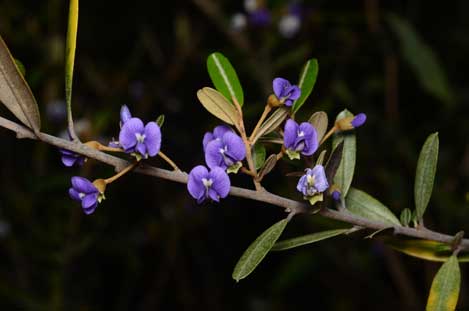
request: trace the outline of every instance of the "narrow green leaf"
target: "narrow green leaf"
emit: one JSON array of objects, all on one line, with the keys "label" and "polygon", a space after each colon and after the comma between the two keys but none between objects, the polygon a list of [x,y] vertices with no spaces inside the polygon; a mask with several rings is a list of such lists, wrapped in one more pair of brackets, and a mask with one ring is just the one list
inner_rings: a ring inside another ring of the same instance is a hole
[{"label": "narrow green leaf", "polygon": [[316,242],[337,236],[345,233],[350,230],[349,228],[347,229],[343,229],[329,230],[306,235],[295,238],[285,240],[277,242],[273,247],[271,251],[276,251],[285,250]]},{"label": "narrow green leaf", "polygon": [[328,124],[328,118],[327,114],[323,111],[320,111],[313,113],[309,119],[308,122],[314,126],[317,132],[317,141],[321,141],[323,137],[327,130]]},{"label": "narrow green leaf", "polygon": [[260,179],[261,179],[266,175],[272,171],[272,170],[275,166],[277,162],[277,158],[276,154],[273,154],[269,156],[265,162],[262,168],[260,169],[258,174]]},{"label": "narrow green leaf", "polygon": [[220,93],[214,89],[207,87],[205,87],[197,92],[197,96],[202,105],[214,116],[229,124],[234,125],[238,124],[239,115],[235,107]]},{"label": "narrow green leaf", "polygon": [[354,214],[371,220],[376,221],[393,226],[400,226],[400,222],[394,214],[384,205],[373,197],[362,191],[351,187],[346,198],[346,206],[349,211]]},{"label": "narrow green leaf", "polygon": [[262,124],[257,132],[255,137],[253,137],[252,142],[256,142],[261,136],[266,135],[276,130],[282,123],[288,115],[289,108],[285,107],[281,107],[277,109],[276,109],[266,121]]},{"label": "narrow green leaf", "polygon": [[[79,0],[70,0],[69,6],[69,10],[68,25],[66,42],[65,57],[65,90],[67,110],[69,115],[71,115],[71,111],[72,89],[74,70],[74,66],[76,50],[76,43],[78,27],[78,22]],[[71,122],[70,118],[68,121]]]},{"label": "narrow green leaf", "polygon": [[161,128],[163,125],[165,120],[165,116],[166,115],[162,114],[158,116],[156,120],[157,125]]},{"label": "narrow green leaf", "polygon": [[439,61],[437,56],[434,51],[422,38],[408,21],[396,15],[390,14],[387,19],[391,29],[396,35],[400,43],[403,57],[413,71],[422,88],[429,94],[435,97],[445,103],[450,104],[453,96],[452,91],[443,67]]},{"label": "narrow green leaf", "polygon": [[[452,256],[453,252],[449,244],[435,241],[415,239],[411,239],[405,240],[401,238],[387,236],[382,239],[386,245],[387,245],[398,251],[410,256],[430,261],[443,262],[447,260]],[[458,260],[461,262],[469,262],[469,251],[461,251],[458,255]]]},{"label": "narrow green leaf", "polygon": [[426,311],[455,311],[458,300],[461,280],[461,275],[458,261],[456,255],[453,255],[443,264],[437,273],[432,283],[432,284],[427,302]]},{"label": "narrow green leaf", "polygon": [[216,52],[209,55],[207,59],[207,66],[208,72],[213,83],[216,89],[220,92],[231,102],[233,97],[235,97],[242,108],[244,101],[244,96],[242,88],[239,80],[235,70],[228,59],[222,54],[218,52]]},{"label": "narrow green leaf", "polygon": [[317,59],[314,58],[307,61],[302,70],[299,80],[298,85],[301,90],[301,94],[299,98],[293,103],[292,108],[292,112],[293,114],[297,112],[305,102],[311,93],[313,89],[316,82],[317,77],[319,68]]},{"label": "narrow green leaf", "polygon": [[233,279],[238,282],[242,279],[248,276],[257,266],[264,258],[271,249],[280,236],[284,230],[288,222],[288,219],[283,219],[272,226],[262,233],[248,248],[243,254],[239,260],[235,267],[232,275]]},{"label": "narrow green leaf", "polygon": [[400,221],[403,226],[408,226],[412,220],[412,211],[408,208],[406,208],[401,212],[400,217]]},{"label": "narrow green leaf", "polygon": [[19,69],[16,63],[2,37],[0,35],[0,100],[23,124],[31,129],[36,133],[40,131],[41,122],[40,121],[40,115],[37,103],[29,87]]},{"label": "narrow green leaf", "polygon": [[259,143],[257,143],[253,146],[252,153],[253,160],[256,170],[258,170],[263,166],[266,159],[266,151],[265,146]]},{"label": "narrow green leaf", "polygon": [[421,150],[417,163],[415,183],[414,188],[414,196],[417,215],[419,222],[423,216],[430,199],[433,187],[438,157],[439,144],[438,133],[432,133],[426,140]]},{"label": "narrow green leaf", "polygon": [[[339,143],[344,142],[341,161],[334,178],[334,183],[338,186],[341,191],[343,196],[346,196],[351,185],[354,173],[356,160],[356,137],[354,131],[350,131],[346,132],[341,132],[334,134],[333,139],[333,147],[335,148]],[[346,109],[339,113],[336,119],[337,120],[341,119],[345,117],[354,116]]]}]

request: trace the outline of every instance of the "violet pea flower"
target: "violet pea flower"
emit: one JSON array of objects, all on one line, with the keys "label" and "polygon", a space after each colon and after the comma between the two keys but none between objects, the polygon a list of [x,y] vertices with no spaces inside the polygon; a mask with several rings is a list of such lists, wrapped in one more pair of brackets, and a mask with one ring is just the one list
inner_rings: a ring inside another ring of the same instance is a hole
[{"label": "violet pea flower", "polygon": [[298,182],[297,186],[297,190],[303,194],[304,198],[308,200],[313,205],[318,201],[323,201],[323,192],[327,190],[329,186],[326,176],[324,168],[322,165],[317,165],[312,169],[307,169],[306,174],[301,177]]},{"label": "violet pea flower", "polygon": [[299,87],[295,85],[291,85],[291,84],[288,80],[278,77],[273,80],[273,87],[274,93],[280,101],[284,103],[288,107],[292,106],[294,100],[296,100],[300,97],[301,93],[301,91]]},{"label": "violet pea flower", "polygon": [[229,132],[233,132],[233,130],[229,127],[225,125],[221,125],[214,128],[213,133],[211,132],[206,132],[203,138],[203,149],[205,153],[206,146],[212,141],[215,140],[221,140],[221,139],[225,133]]},{"label": "violet pea flower", "polygon": [[237,172],[242,165],[241,162],[246,156],[246,151],[245,146],[241,138],[236,134],[230,131],[225,133],[220,139],[213,140],[207,144],[205,151],[205,159],[207,166],[211,168],[220,167],[225,170],[228,169],[228,172]]},{"label": "violet pea flower", "polygon": [[69,190],[69,194],[72,199],[81,203],[84,213],[88,215],[94,212],[100,200],[100,192],[94,184],[87,179],[79,176],[74,176],[71,180],[72,186]]},{"label": "violet pea flower", "polygon": [[71,167],[75,165],[80,166],[84,164],[86,158],[74,152],[62,148],[58,150],[61,154],[61,160],[63,164],[67,167]]},{"label": "violet pea flower", "polygon": [[144,126],[143,122],[138,118],[131,118],[124,123],[119,134],[119,142],[126,153],[134,153],[138,158],[141,157],[146,158],[155,156],[160,151],[161,143],[161,131],[159,126],[154,122],[150,122]]},{"label": "violet pea flower", "polygon": [[290,159],[299,159],[300,157],[299,153],[300,153],[306,156],[310,156],[317,150],[318,146],[317,132],[315,128],[308,122],[304,122],[299,125],[294,120],[290,119],[286,122],[284,129],[284,145],[286,148],[286,152]]},{"label": "violet pea flower", "polygon": [[190,194],[197,202],[199,204],[208,199],[218,202],[220,198],[226,198],[229,192],[231,184],[228,176],[224,169],[217,167],[212,168],[210,173],[205,166],[200,165],[193,168],[189,174],[188,179],[187,188]]}]

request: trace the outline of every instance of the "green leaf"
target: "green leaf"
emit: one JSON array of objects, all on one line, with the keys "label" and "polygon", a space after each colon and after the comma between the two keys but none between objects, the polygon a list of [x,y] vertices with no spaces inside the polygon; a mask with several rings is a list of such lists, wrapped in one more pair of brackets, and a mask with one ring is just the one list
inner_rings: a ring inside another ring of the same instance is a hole
[{"label": "green leaf", "polygon": [[376,221],[393,226],[401,226],[400,222],[394,214],[384,205],[373,197],[362,191],[351,187],[346,198],[346,206],[349,211],[354,214],[371,220]]},{"label": "green leaf", "polygon": [[0,35],[0,100],[23,124],[31,129],[37,134],[40,130],[41,123],[40,119],[40,115],[37,103],[29,87],[19,69],[16,63],[2,37]]},{"label": "green leaf", "polygon": [[337,171],[341,161],[342,157],[344,143],[343,141],[337,145],[333,150],[331,155],[328,160],[326,164],[325,169],[327,180],[334,180]]},{"label": "green leaf", "polygon": [[266,157],[266,151],[265,146],[259,143],[257,143],[253,146],[252,153],[253,160],[256,170],[259,170],[264,164]]},{"label": "green leaf", "polygon": [[327,114],[323,111],[320,111],[313,113],[309,119],[308,122],[313,125],[317,132],[317,141],[321,141],[323,137],[327,130],[328,124],[328,118]]},{"label": "green leaf", "polygon": [[400,217],[400,221],[403,226],[408,226],[412,220],[412,213],[410,209],[408,208],[406,208],[401,212]]},{"label": "green leaf", "polygon": [[[383,240],[385,244],[389,246],[398,251],[410,256],[430,261],[441,262],[445,261],[452,256],[453,252],[449,244],[430,240],[412,239],[405,240],[401,238],[391,237],[384,237]],[[469,252],[465,251],[461,251],[458,256],[458,260],[461,262],[469,262]]]},{"label": "green leaf", "polygon": [[163,125],[165,120],[165,116],[166,115],[162,114],[158,116],[156,120],[157,125],[161,128]]},{"label": "green leaf", "polygon": [[451,88],[444,70],[433,51],[431,47],[424,42],[415,29],[409,22],[396,15],[390,14],[387,19],[390,25],[391,30],[395,33],[400,43],[403,57],[414,72],[422,88],[429,94],[446,103],[450,103],[453,96]]},{"label": "green leaf", "polygon": [[423,216],[430,199],[433,187],[438,157],[439,144],[438,133],[432,133],[426,140],[421,150],[417,163],[415,183],[414,188],[414,195],[417,217],[420,222]]},{"label": "green leaf", "polygon": [[277,242],[273,247],[271,251],[276,251],[285,250],[297,247],[304,245],[313,243],[330,238],[343,234],[349,231],[351,229],[337,229],[335,230],[329,230],[306,235],[295,238],[285,240]]},{"label": "green leaf", "polygon": [[213,83],[216,89],[219,91],[231,102],[234,96],[242,108],[244,101],[244,96],[242,88],[235,70],[228,59],[222,54],[218,52],[216,52],[209,55],[207,59],[207,66],[208,72]]},{"label": "green leaf", "polygon": [[242,279],[247,277],[257,266],[264,258],[271,249],[280,236],[284,230],[288,222],[288,219],[283,219],[272,226],[262,233],[248,248],[243,254],[239,260],[235,267],[232,275],[233,279],[238,282]]},{"label": "green leaf", "polygon": [[233,125],[238,125],[239,115],[235,107],[220,93],[214,89],[207,87],[205,87],[197,92],[197,96],[202,105],[213,115],[218,118],[227,123]]},{"label": "green leaf", "polygon": [[314,58],[307,61],[302,70],[298,84],[298,85],[301,90],[301,94],[299,98],[293,103],[292,108],[292,113],[294,114],[299,110],[311,93],[313,89],[316,82],[317,77],[319,68],[317,59]]},{"label": "green leaf", "polygon": [[460,290],[461,276],[460,269],[456,255],[453,255],[443,264],[437,273],[432,283],[432,284],[427,302],[426,311],[452,311],[456,309]]},{"label": "green leaf", "polygon": [[78,22],[79,0],[70,0],[67,35],[66,41],[65,58],[65,87],[66,103],[68,114],[71,115],[71,111],[72,89],[74,70],[74,66],[76,50],[76,43],[78,27]]},{"label": "green leaf", "polygon": [[288,115],[289,109],[288,107],[281,107],[277,109],[276,109],[266,121],[262,124],[257,132],[255,137],[253,137],[252,142],[256,142],[261,136],[266,135],[276,130],[282,123]]},{"label": "green leaf", "polygon": [[[341,132],[334,134],[333,139],[333,148],[335,148],[339,143],[344,142],[341,161],[334,178],[334,182],[339,188],[341,192],[344,197],[346,196],[350,187],[353,178],[356,160],[356,137],[354,131],[350,131],[346,132]],[[336,120],[337,120],[354,115],[345,109],[337,116]]]}]

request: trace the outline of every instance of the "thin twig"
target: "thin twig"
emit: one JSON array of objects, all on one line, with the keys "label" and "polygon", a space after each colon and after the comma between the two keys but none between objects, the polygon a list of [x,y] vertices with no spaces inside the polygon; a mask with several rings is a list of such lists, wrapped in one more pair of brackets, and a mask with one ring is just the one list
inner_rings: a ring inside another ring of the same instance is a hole
[{"label": "thin twig", "polygon": [[165,161],[176,171],[180,171],[180,170],[176,164],[165,154],[161,151],[158,153],[158,157],[159,156]]},{"label": "thin twig", "polygon": [[[115,156],[107,154],[82,144],[73,142],[43,133],[38,133],[37,137],[32,131],[25,127],[8,120],[0,117],[0,126],[9,129],[17,134],[18,137],[36,139],[59,148],[63,148],[112,166],[118,171],[120,171],[132,163]],[[230,195],[257,201],[274,205],[296,213],[310,213],[311,209],[310,205],[306,203],[297,201],[276,195],[267,191],[256,191],[232,186],[230,189]],[[357,226],[377,230],[389,228],[389,224],[384,223],[372,220],[355,215],[347,211],[339,211],[323,208],[317,213],[321,216],[351,224]],[[454,236],[444,234],[433,231],[426,228],[422,229],[400,226],[394,226],[396,233],[401,235],[440,242],[450,244],[454,241]],[[171,171],[154,167],[142,163],[133,171],[135,172],[163,179],[185,184],[188,178],[187,173],[180,171]],[[469,250],[469,239],[461,239],[459,246],[460,250]]]}]

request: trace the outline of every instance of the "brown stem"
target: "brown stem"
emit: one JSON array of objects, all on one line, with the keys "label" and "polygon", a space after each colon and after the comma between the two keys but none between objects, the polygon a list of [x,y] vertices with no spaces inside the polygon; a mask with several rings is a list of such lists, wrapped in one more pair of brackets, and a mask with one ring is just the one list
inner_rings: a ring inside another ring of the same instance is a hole
[{"label": "brown stem", "polygon": [[104,180],[104,181],[106,185],[111,183],[118,179],[133,169],[138,165],[138,162],[134,162],[134,163],[128,166],[122,170],[120,171],[115,175],[111,177]]},{"label": "brown stem", "polygon": [[[36,139],[59,148],[63,148],[107,164],[116,168],[116,170],[121,170],[132,164],[127,161],[106,153],[101,152],[90,147],[53,136],[44,133],[40,133],[36,136],[30,129],[1,117],[0,118],[0,126],[15,131],[18,137]],[[274,205],[290,211],[295,210],[296,213],[310,213],[311,210],[309,204],[293,200],[273,194],[267,191],[256,191],[232,186],[230,189],[230,195],[262,202]],[[351,224],[355,226],[377,230],[389,228],[389,224],[376,221],[352,214],[347,211],[337,211],[325,208],[320,210],[318,214],[324,217],[340,221]],[[394,228],[394,232],[401,235],[451,244],[454,240],[454,236],[444,234],[427,229],[419,229],[397,225]],[[146,165],[143,163],[135,169],[135,172],[180,183],[187,183],[188,175],[180,171],[170,171]],[[469,239],[461,239],[459,246],[459,250],[469,250]]]},{"label": "brown stem", "polygon": [[257,132],[267,116],[271,110],[271,106],[268,104],[267,103],[262,114],[256,125],[249,138],[249,142],[250,140],[251,144],[255,144],[255,140],[254,142],[253,139],[257,133]]}]

